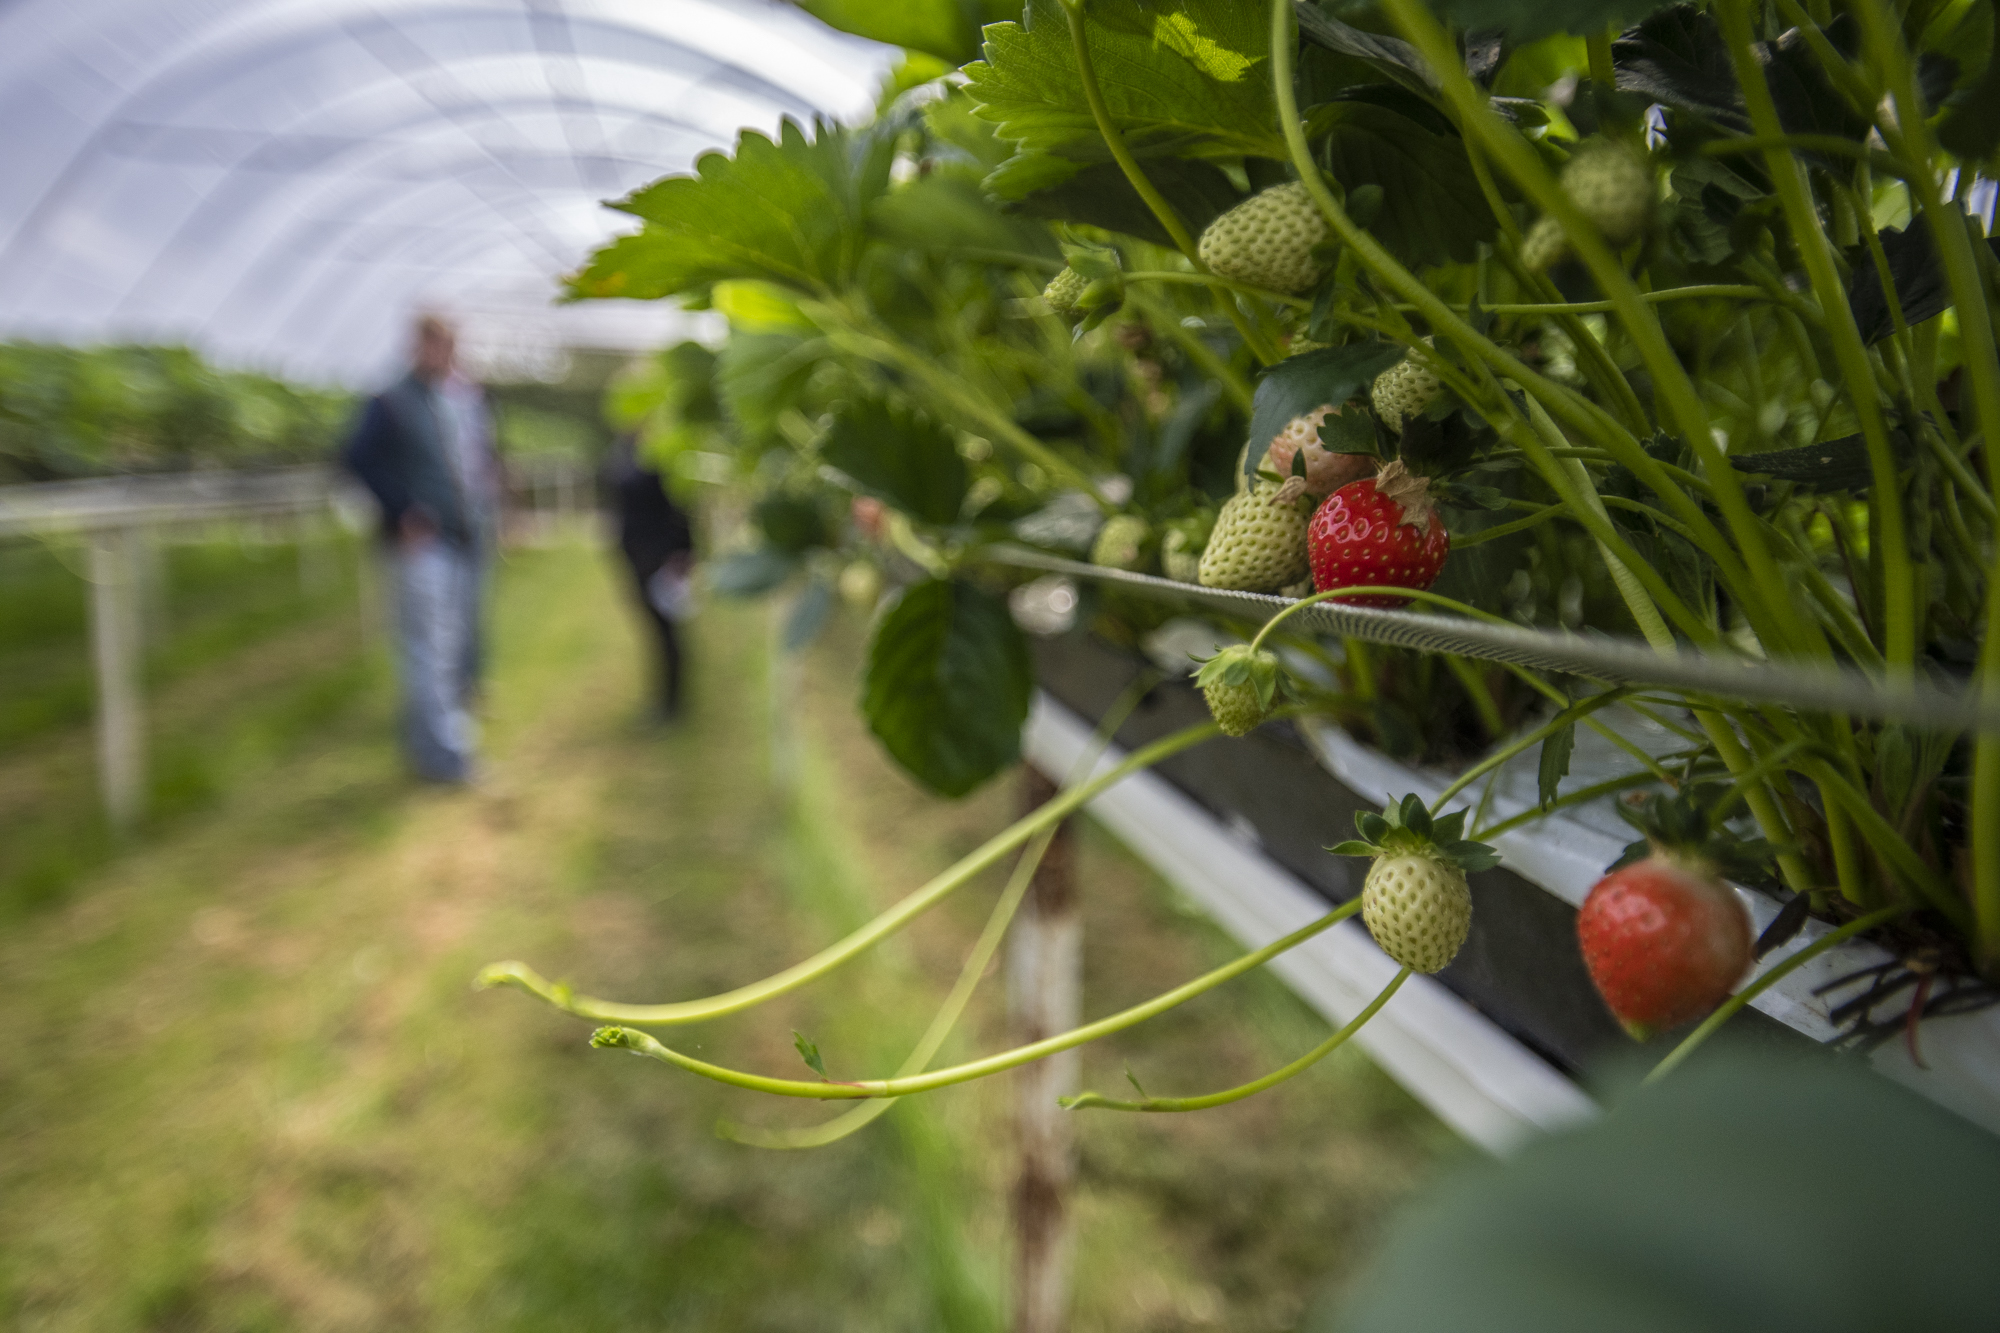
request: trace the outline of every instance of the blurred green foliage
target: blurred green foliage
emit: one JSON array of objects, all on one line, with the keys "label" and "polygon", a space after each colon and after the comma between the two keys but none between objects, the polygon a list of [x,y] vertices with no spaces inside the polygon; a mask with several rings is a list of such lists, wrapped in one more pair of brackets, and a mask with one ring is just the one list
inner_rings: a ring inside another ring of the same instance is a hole
[{"label": "blurred green foliage", "polygon": [[72,347],[26,342],[0,343],[0,483],[42,481],[113,473],[303,461],[323,456],[335,445],[351,409],[352,395],[343,391],[305,388],[254,372],[221,370],[186,347],[153,346]]}]

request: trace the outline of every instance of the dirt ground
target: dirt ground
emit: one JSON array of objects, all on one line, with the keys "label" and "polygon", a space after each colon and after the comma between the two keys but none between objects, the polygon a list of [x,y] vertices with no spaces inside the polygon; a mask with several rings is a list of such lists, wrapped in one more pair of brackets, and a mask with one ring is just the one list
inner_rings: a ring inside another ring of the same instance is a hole
[{"label": "dirt ground", "polygon": [[[816,1153],[771,1153],[718,1139],[714,1123],[806,1124],[831,1112],[726,1088],[587,1044],[590,1027],[514,992],[471,992],[480,964],[513,956],[596,994],[641,1000],[691,997],[754,979],[815,949],[981,842],[1014,816],[1013,776],[957,804],[926,796],[892,768],[853,709],[864,625],[850,613],[795,665],[774,670],[771,607],[712,604],[695,624],[692,716],[665,731],[642,722],[639,645],[603,556],[580,547],[515,554],[502,572],[483,784],[468,792],[426,790],[402,778],[388,733],[394,698],[380,671],[288,751],[85,877],[61,904],[13,923],[0,954],[0,1323],[23,1330],[980,1330],[1004,1327],[1008,1090],[1005,1077],[904,1102],[863,1133]],[[1077,1330],[1285,1329],[1317,1291],[1357,1266],[1388,1207],[1463,1146],[1355,1051],[1344,1050],[1305,1077],[1236,1107],[1182,1117],[1079,1113],[1082,1165]],[[892,1069],[928,1021],[999,889],[996,871],[900,938],[801,993],[681,1035],[704,1059],[801,1077],[793,1030],[816,1040],[835,1075]],[[1251,1078],[1317,1042],[1325,1028],[1272,978],[1255,974],[1086,1055],[1086,1086],[1122,1088],[1127,1064],[1153,1092],[1202,1092]],[[1079,842],[1086,929],[1085,1011],[1097,1015],[1184,980],[1235,951],[1109,838],[1086,823]],[[997,978],[988,983],[944,1058],[998,1049],[1005,1041]]]}]

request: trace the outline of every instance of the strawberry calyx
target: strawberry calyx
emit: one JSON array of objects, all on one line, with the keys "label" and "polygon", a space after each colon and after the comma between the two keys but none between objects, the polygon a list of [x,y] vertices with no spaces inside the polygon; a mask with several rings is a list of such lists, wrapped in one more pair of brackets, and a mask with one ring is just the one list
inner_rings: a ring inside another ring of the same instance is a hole
[{"label": "strawberry calyx", "polygon": [[1607,871],[1614,871],[1650,858],[1664,862],[1703,880],[1716,881],[1724,877],[1756,882],[1768,879],[1768,867],[1779,850],[1765,838],[1742,838],[1725,827],[1720,819],[1725,806],[1718,801],[1725,789],[1716,784],[1689,784],[1673,794],[1656,792],[1635,803],[1619,802],[1616,812],[1642,834]]},{"label": "strawberry calyx", "polygon": [[1210,657],[1195,659],[1202,665],[1194,679],[1199,688],[1248,686],[1254,690],[1261,708],[1268,712],[1276,700],[1281,681],[1280,662],[1274,653],[1244,644],[1224,646]]},{"label": "strawberry calyx", "polygon": [[1434,819],[1420,796],[1413,793],[1385,806],[1382,812],[1356,811],[1355,822],[1360,837],[1324,849],[1334,855],[1374,857],[1408,855],[1423,856],[1467,873],[1488,869],[1500,864],[1501,858],[1495,847],[1464,838],[1465,809]]},{"label": "strawberry calyx", "polygon": [[1412,526],[1425,534],[1429,533],[1436,511],[1429,493],[1432,478],[1411,472],[1399,457],[1381,466],[1374,479],[1376,492],[1399,505],[1402,515],[1398,522],[1399,526]]}]

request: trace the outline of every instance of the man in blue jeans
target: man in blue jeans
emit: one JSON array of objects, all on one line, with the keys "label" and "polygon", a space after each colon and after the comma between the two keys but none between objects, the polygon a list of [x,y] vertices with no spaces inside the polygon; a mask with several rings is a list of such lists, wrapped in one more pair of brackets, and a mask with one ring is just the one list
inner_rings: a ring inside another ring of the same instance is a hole
[{"label": "man in blue jeans", "polygon": [[436,782],[463,783],[472,777],[474,725],[465,705],[470,683],[464,677],[472,627],[466,608],[475,604],[482,517],[472,441],[461,439],[467,420],[444,395],[456,352],[452,327],[432,315],[418,321],[411,370],[397,383],[368,402],[342,460],[374,495],[381,509],[384,541],[394,582],[399,665],[403,694],[403,738],[409,760],[420,777]]}]

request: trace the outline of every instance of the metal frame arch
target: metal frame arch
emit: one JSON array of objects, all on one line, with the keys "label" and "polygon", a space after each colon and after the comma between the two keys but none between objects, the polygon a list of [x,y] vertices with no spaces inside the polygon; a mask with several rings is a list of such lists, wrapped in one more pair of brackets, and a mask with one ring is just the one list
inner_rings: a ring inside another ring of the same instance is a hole
[{"label": "metal frame arch", "polygon": [[[186,240],[195,235],[220,233],[227,219],[243,219],[232,231],[243,237],[257,236],[253,245],[260,254],[277,237],[297,230],[300,214],[311,210],[299,202],[302,197],[324,196],[345,182],[382,182],[382,177],[370,177],[366,161],[332,172],[298,172],[281,188],[259,191],[247,200],[241,197],[240,186],[258,170],[240,160],[226,168],[202,192],[193,210],[163,239],[145,269],[134,279],[115,309],[113,317],[143,303],[157,283],[171,276],[193,281],[170,268]],[[417,126],[439,124],[435,117],[420,119],[413,115],[386,127],[384,138],[357,137],[355,143],[334,156],[356,155],[384,160],[423,141],[386,137]],[[708,140],[699,130],[664,115],[643,109],[609,107],[622,118],[666,127],[705,146]],[[519,110],[538,110],[540,105],[521,98],[518,106],[485,104],[473,111],[474,116],[503,118]],[[599,155],[655,170],[662,165],[643,158],[623,156],[609,148]],[[293,213],[290,219],[270,219],[267,214],[283,209]]]}]

